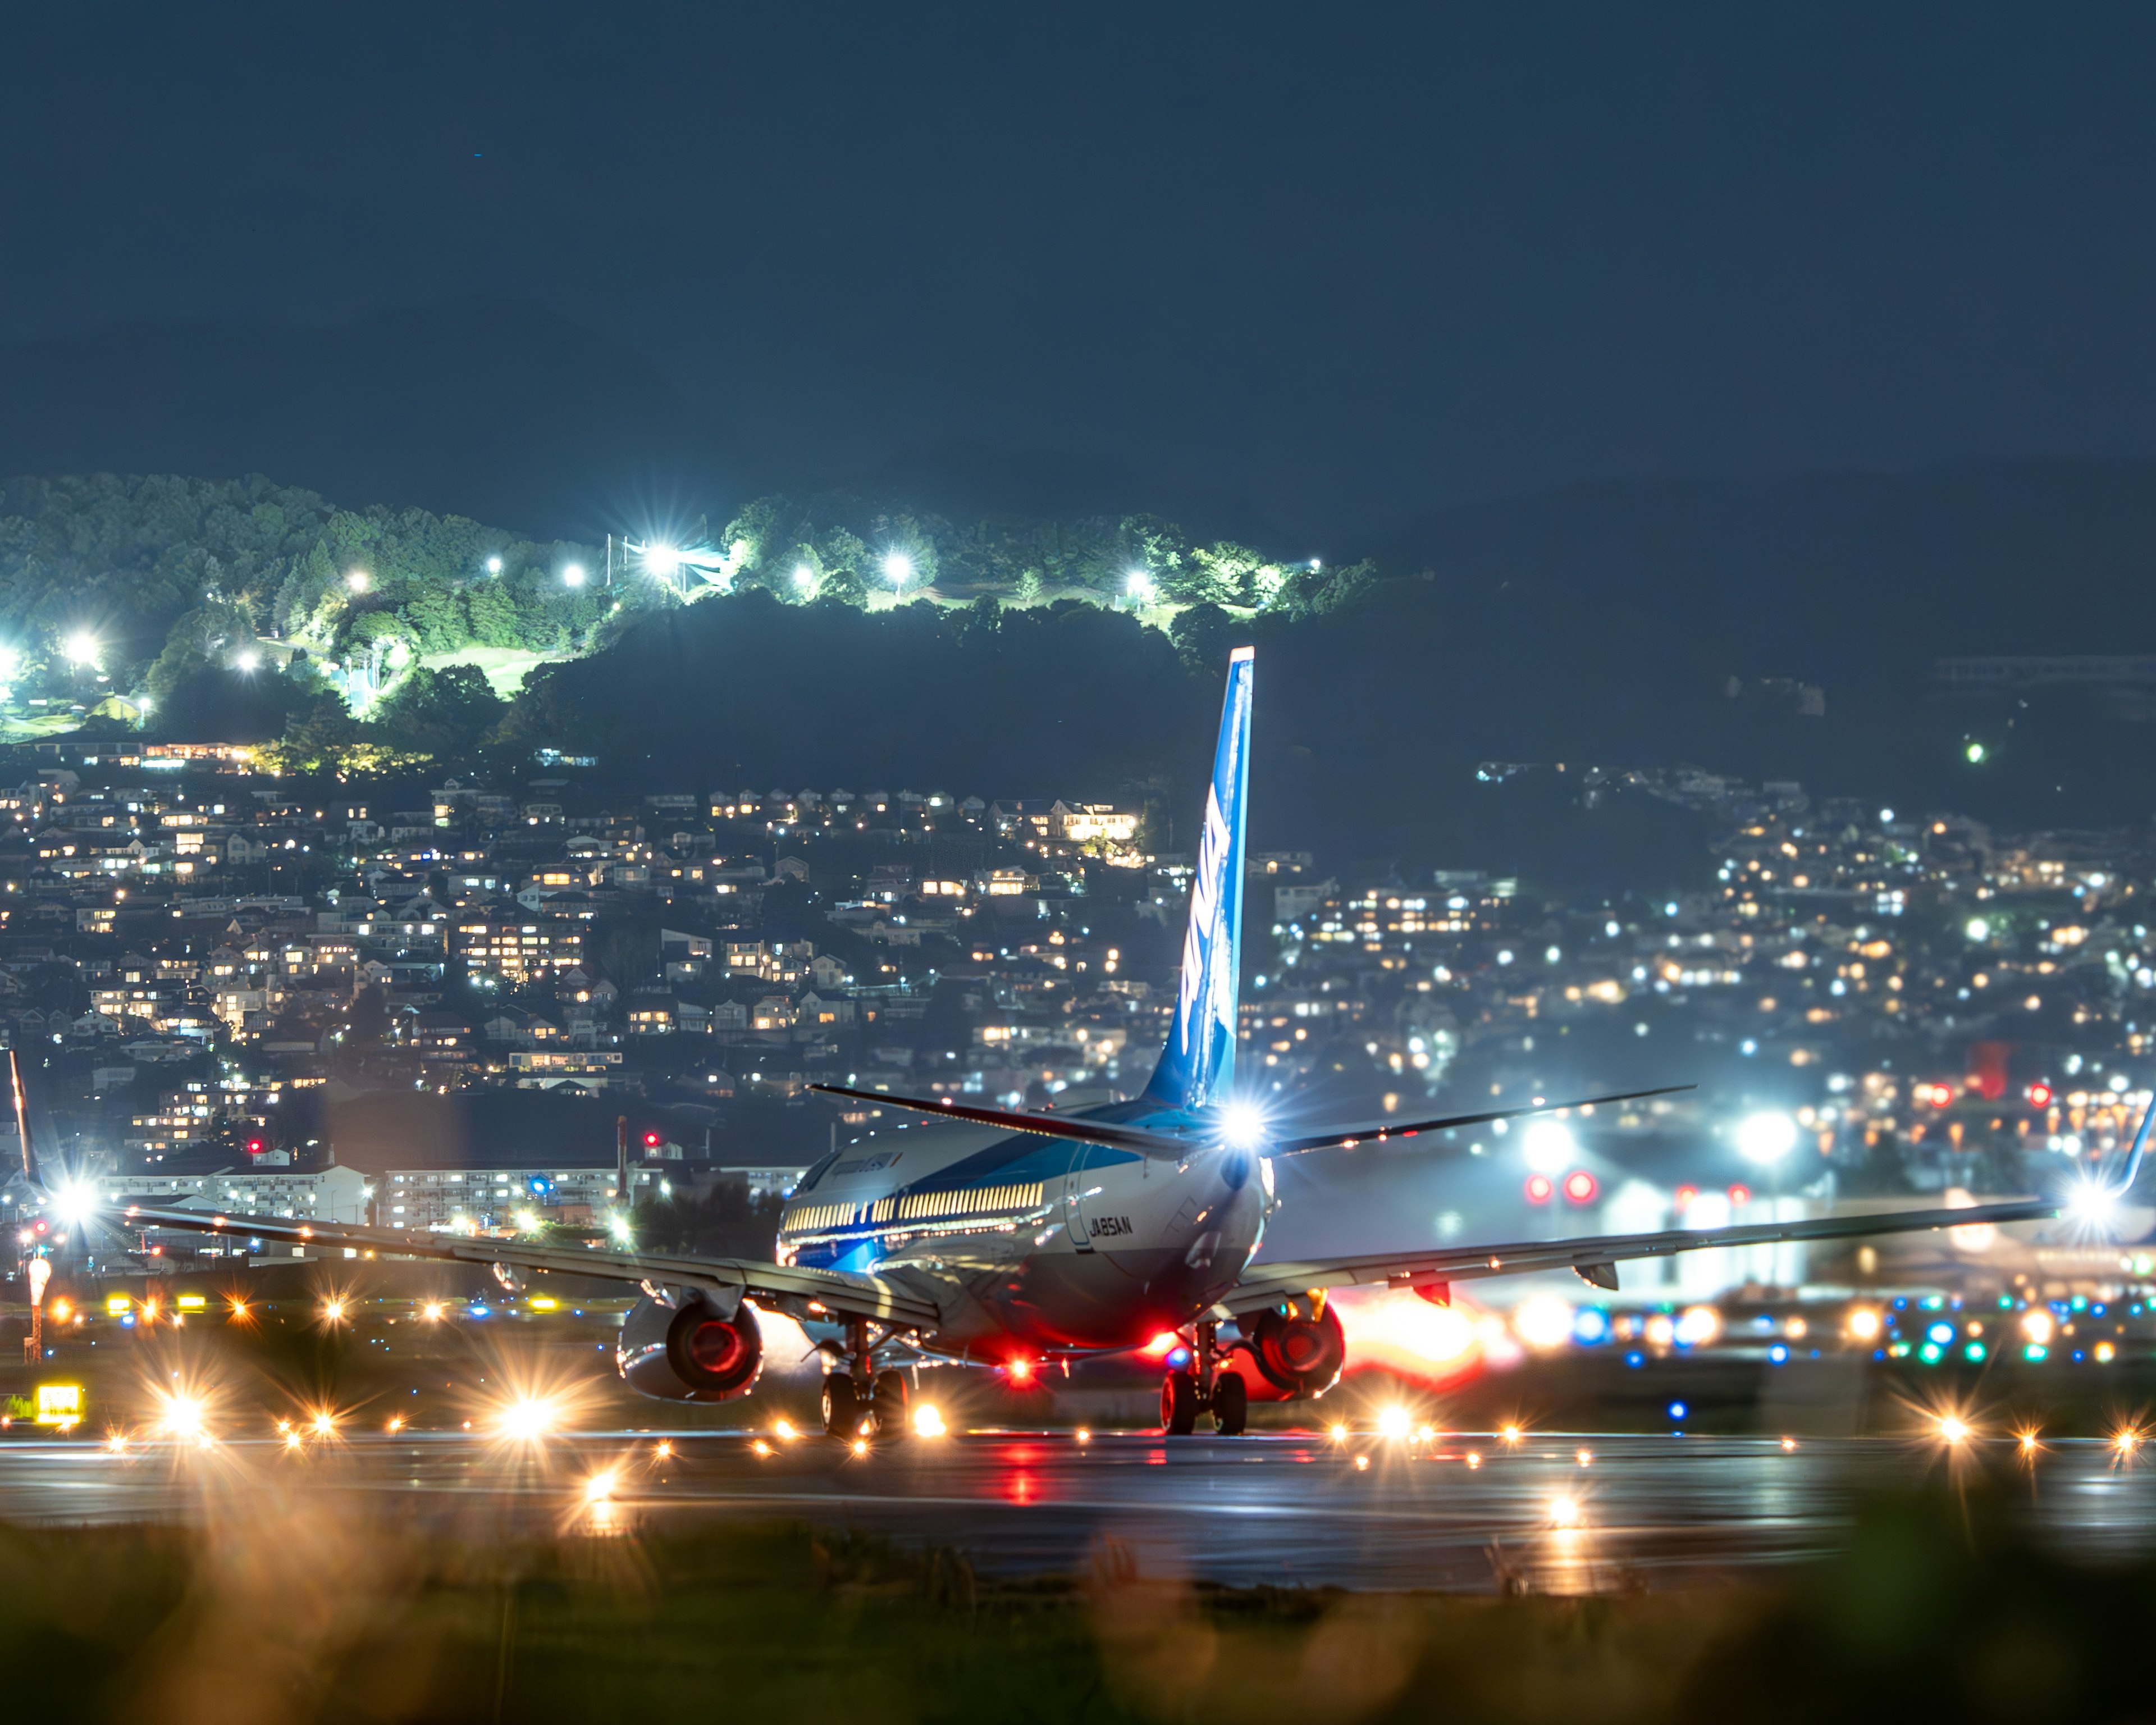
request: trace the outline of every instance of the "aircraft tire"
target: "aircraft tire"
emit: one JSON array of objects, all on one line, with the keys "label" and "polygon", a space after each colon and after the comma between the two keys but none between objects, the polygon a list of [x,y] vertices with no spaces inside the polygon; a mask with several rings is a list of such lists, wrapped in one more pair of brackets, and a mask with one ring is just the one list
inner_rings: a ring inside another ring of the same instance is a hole
[{"label": "aircraft tire", "polygon": [[827,1375],[823,1386],[822,1407],[824,1430],[829,1436],[850,1441],[858,1435],[864,1413],[856,1386],[850,1373],[836,1373]]},{"label": "aircraft tire", "polygon": [[879,1373],[875,1378],[871,1405],[877,1438],[886,1441],[904,1438],[908,1433],[908,1387],[904,1373],[893,1368]]},{"label": "aircraft tire", "polygon": [[1210,1405],[1217,1431],[1223,1436],[1241,1435],[1247,1428],[1248,1404],[1248,1388],[1242,1377],[1224,1370],[1217,1374]]},{"label": "aircraft tire", "polygon": [[1161,1401],[1161,1417],[1163,1433],[1169,1435],[1189,1435],[1194,1431],[1198,1410],[1198,1393],[1195,1378],[1188,1371],[1178,1370],[1168,1373],[1163,1378]]}]

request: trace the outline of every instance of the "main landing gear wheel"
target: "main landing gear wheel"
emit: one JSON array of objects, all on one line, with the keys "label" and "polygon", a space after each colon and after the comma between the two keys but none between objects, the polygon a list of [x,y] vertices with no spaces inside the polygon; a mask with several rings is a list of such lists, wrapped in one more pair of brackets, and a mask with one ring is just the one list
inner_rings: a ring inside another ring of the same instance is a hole
[{"label": "main landing gear wheel", "polygon": [[1186,1435],[1193,1434],[1199,1409],[1199,1394],[1195,1378],[1188,1371],[1178,1370],[1168,1372],[1163,1380],[1161,1400],[1161,1422],[1165,1435]]},{"label": "main landing gear wheel", "polygon": [[850,1441],[858,1436],[865,1415],[857,1387],[850,1373],[836,1373],[827,1375],[823,1384],[822,1404],[824,1427],[827,1435]]},{"label": "main landing gear wheel", "polygon": [[880,1372],[875,1378],[871,1404],[875,1432],[879,1440],[890,1440],[904,1437],[908,1432],[908,1387],[904,1373],[893,1368]]},{"label": "main landing gear wheel", "polygon": [[1248,1390],[1245,1380],[1235,1373],[1223,1370],[1216,1377],[1211,1398],[1211,1410],[1218,1433],[1227,1437],[1242,1435],[1247,1427]]}]

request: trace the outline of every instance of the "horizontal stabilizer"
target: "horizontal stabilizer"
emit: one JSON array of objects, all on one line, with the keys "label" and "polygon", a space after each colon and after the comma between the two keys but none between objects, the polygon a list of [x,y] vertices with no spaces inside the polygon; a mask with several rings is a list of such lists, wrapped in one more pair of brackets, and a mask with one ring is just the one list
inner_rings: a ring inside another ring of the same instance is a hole
[{"label": "horizontal stabilizer", "polygon": [[839,1086],[813,1084],[807,1087],[814,1091],[952,1119],[1056,1138],[1097,1143],[1157,1157],[1179,1159],[1204,1147],[1204,1142],[1084,1117],[993,1107],[946,1098],[922,1099]]},{"label": "horizontal stabilizer", "polygon": [[1388,1121],[1269,1141],[1270,1154],[1291,1154],[1331,1147],[1347,1147],[1363,1142],[1412,1137],[1423,1133],[1542,1114],[1682,1093],[1697,1089],[1697,1085],[1685,1084],[1558,1102],[1537,1102],[1526,1106],[1412,1122]]}]

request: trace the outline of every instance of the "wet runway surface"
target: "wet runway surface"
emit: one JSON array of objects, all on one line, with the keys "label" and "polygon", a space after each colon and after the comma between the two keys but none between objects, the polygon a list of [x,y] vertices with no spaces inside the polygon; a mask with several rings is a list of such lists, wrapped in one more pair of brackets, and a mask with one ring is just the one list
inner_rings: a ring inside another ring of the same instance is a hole
[{"label": "wet runway surface", "polygon": [[[585,1433],[514,1449],[464,1435],[360,1437],[294,1450],[275,1440],[141,1444],[116,1454],[96,1441],[12,1442],[0,1448],[0,1520],[26,1524],[206,1520],[274,1503],[320,1502],[393,1524],[485,1540],[590,1527],[688,1527],[707,1517],[784,1518],[886,1534],[908,1544],[956,1546],[990,1572],[1078,1574],[1101,1558],[1227,1583],[1485,1590],[1509,1570],[1553,1592],[1676,1586],[1722,1576],[1760,1575],[1840,1548],[1864,1493],[1912,1489],[1949,1468],[1942,1447],[1881,1440],[1811,1440],[1789,1450],[1774,1440],[1620,1436],[1441,1437],[1431,1442],[1312,1435],[1164,1440],[1154,1434],[982,1433],[909,1442],[860,1456],[821,1438],[773,1444],[760,1455],[748,1434]],[[2156,1471],[2094,1440],[2059,1442],[2025,1460],[2006,1442],[1963,1445],[1964,1465],[2003,1481],[2040,1532],[2086,1558],[2156,1550]]]}]

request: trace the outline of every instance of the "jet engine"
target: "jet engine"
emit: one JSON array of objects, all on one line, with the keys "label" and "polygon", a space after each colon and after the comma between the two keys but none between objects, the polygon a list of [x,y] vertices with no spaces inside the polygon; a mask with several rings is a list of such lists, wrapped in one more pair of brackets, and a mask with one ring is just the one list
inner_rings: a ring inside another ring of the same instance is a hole
[{"label": "jet engine", "polygon": [[617,1364],[624,1379],[639,1394],[658,1399],[708,1402],[730,1399],[747,1393],[754,1385],[763,1360],[763,1343],[753,1309],[746,1301],[737,1301],[730,1315],[715,1297],[701,1290],[685,1290],[639,1300],[624,1318],[617,1349]]},{"label": "jet engine", "polygon": [[1306,1315],[1301,1306],[1270,1309],[1245,1330],[1252,1360],[1266,1380],[1291,1398],[1312,1398],[1322,1395],[1337,1382],[1344,1367],[1347,1350],[1343,1332],[1336,1312],[1328,1305],[1317,1316]]}]

